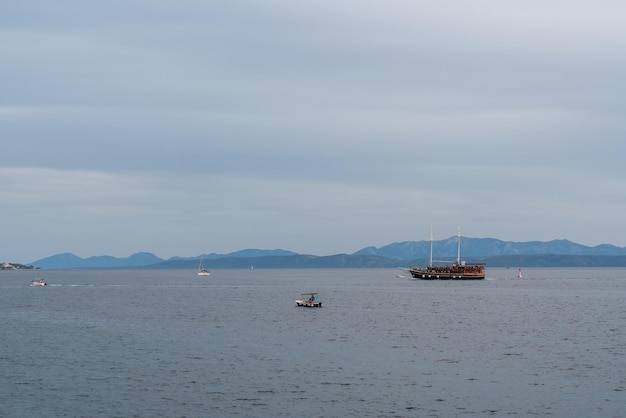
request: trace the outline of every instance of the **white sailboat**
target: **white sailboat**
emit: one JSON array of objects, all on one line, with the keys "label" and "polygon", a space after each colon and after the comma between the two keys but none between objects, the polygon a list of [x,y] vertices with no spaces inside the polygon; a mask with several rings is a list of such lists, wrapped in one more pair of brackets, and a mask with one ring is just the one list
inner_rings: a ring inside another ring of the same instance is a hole
[{"label": "white sailboat", "polygon": [[199,268],[198,271],[197,275],[200,276],[210,276],[211,274],[209,270],[204,268],[203,265],[203,255],[200,260]]}]

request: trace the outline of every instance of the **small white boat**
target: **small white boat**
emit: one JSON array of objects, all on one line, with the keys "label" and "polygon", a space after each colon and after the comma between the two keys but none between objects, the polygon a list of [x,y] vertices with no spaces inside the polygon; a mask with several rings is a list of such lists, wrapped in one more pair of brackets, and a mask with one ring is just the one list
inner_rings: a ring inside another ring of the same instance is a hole
[{"label": "small white boat", "polygon": [[306,294],[302,294],[302,296],[309,296],[307,297],[302,299],[298,299],[294,302],[296,302],[296,306],[307,307],[322,307],[322,302],[318,300],[317,299],[317,293],[304,293]]},{"label": "small white boat", "polygon": [[36,280],[32,280],[31,282],[31,286],[47,286],[47,284],[44,280],[40,278],[41,279]]},{"label": "small white boat", "polygon": [[211,275],[210,271],[204,268],[203,267],[203,258],[200,259],[199,269],[197,275],[200,276],[209,276]]}]

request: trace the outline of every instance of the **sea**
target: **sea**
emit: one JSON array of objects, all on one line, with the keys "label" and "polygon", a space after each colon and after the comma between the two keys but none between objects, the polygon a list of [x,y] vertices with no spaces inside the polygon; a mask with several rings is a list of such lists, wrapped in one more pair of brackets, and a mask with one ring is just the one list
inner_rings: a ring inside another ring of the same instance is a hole
[{"label": "sea", "polygon": [[[213,270],[210,277],[199,277],[193,270],[40,270],[0,272],[0,417],[561,417],[626,417],[626,268],[526,268],[519,280],[516,268],[488,268],[486,281],[414,281],[395,269],[257,269]],[[297,308],[294,301],[306,292],[317,292],[323,308]],[[41,277],[49,283],[47,287],[30,287],[30,280]]]}]

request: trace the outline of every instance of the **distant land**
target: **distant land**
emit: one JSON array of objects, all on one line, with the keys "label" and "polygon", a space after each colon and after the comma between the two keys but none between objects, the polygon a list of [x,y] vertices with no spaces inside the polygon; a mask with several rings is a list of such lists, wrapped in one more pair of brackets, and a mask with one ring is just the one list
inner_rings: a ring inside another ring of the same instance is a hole
[{"label": "distant land", "polygon": [[25,265],[17,263],[13,263],[5,262],[0,264],[0,270],[29,270],[36,269],[36,267],[29,265]]},{"label": "distant land", "polygon": [[[280,249],[270,250],[248,249],[226,254],[206,254],[190,257],[174,257],[164,260],[148,252],[137,253],[125,258],[120,258],[109,256],[97,256],[82,258],[70,253],[58,254],[32,262],[30,267],[45,269],[83,269],[130,268],[179,269],[197,269],[200,259],[204,258],[204,267],[209,268],[389,268],[427,264],[430,252],[430,241],[408,241],[390,244],[379,248],[371,246],[362,249],[352,254],[339,254],[327,256],[306,255]],[[589,247],[566,240],[519,242],[502,241],[494,238],[469,238],[463,237],[461,241],[461,252],[463,261],[484,262],[490,267],[626,267],[626,248],[607,244]],[[433,242],[433,260],[456,260],[458,241],[457,236]]]}]

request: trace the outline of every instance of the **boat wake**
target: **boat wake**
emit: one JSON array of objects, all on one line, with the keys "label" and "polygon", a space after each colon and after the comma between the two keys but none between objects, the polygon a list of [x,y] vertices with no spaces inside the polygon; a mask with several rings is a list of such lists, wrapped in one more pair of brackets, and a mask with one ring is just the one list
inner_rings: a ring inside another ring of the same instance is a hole
[{"label": "boat wake", "polygon": [[47,286],[54,287],[93,287],[96,285],[92,284],[50,284]]}]

